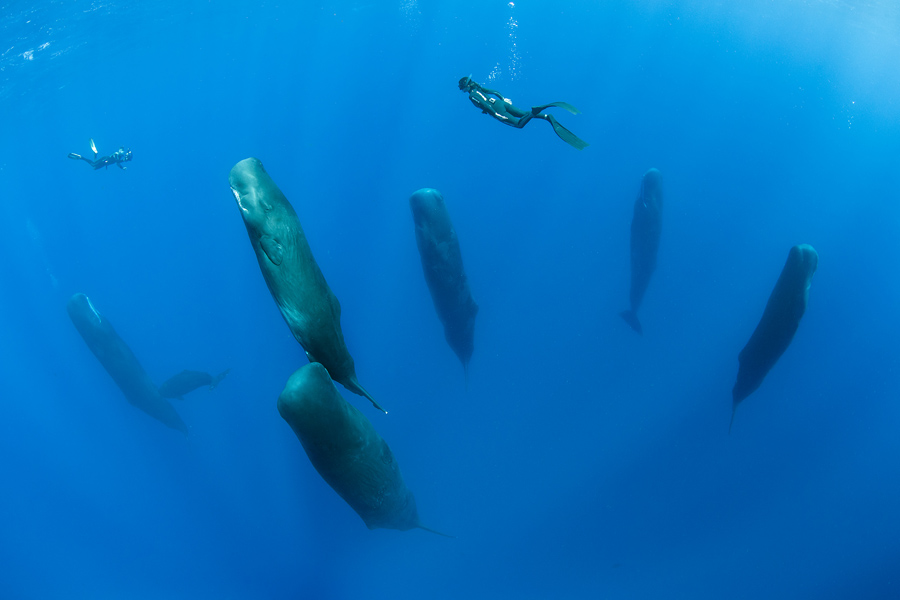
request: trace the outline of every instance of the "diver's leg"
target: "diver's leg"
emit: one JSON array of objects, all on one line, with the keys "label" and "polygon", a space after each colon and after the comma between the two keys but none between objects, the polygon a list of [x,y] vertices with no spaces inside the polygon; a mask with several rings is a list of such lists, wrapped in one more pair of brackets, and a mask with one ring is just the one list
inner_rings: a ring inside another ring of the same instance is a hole
[{"label": "diver's leg", "polygon": [[94,166],[94,162],[91,160],[83,156],[76,153],[69,153],[68,158],[76,160],[82,160],[86,162],[92,166]]},{"label": "diver's leg", "polygon": [[573,114],[580,114],[579,110],[570,104],[563,102],[555,102],[545,105],[541,106],[532,108],[532,112],[536,114],[539,113],[548,108],[557,107],[562,108]]},{"label": "diver's leg", "polygon": [[522,128],[533,117],[532,113],[519,109],[511,104],[498,102],[493,105],[494,117],[510,126],[517,128]]},{"label": "diver's leg", "polygon": [[517,119],[516,123],[513,126],[520,129],[524,127],[534,116],[533,114],[527,113]]},{"label": "diver's leg", "polygon": [[508,114],[518,118],[533,114],[532,111],[523,110],[515,106],[510,104],[506,104],[505,107],[506,111]]}]

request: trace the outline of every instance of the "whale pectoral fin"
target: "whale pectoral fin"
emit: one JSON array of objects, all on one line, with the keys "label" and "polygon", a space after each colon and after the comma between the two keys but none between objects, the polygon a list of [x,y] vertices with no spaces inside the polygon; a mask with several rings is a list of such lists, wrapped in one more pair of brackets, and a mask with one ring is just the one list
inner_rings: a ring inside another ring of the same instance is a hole
[{"label": "whale pectoral fin", "polygon": [[271,236],[262,236],[260,239],[260,244],[264,252],[270,261],[278,267],[283,262],[284,254],[284,246]]}]

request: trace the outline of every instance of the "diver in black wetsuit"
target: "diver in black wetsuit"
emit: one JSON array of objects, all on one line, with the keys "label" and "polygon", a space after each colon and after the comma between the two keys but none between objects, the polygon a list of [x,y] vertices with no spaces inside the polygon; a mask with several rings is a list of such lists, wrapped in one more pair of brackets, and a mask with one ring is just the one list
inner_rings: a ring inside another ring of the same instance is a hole
[{"label": "diver in black wetsuit", "polygon": [[581,113],[573,106],[564,102],[556,102],[541,106],[534,107],[528,112],[512,105],[511,101],[498,92],[484,87],[467,76],[459,80],[458,86],[460,90],[468,93],[470,101],[483,112],[504,123],[516,128],[522,128],[533,118],[543,119],[551,123],[556,134],[563,140],[577,149],[581,150],[589,145],[564,127],[551,115],[542,113],[546,108],[557,107],[562,108],[573,114]]},{"label": "diver in black wetsuit", "polygon": [[114,164],[118,165],[121,169],[125,170],[126,168],[122,163],[132,161],[132,151],[122,147],[111,155],[98,158],[98,152],[93,140],[91,138],[91,147],[94,153],[94,161],[76,153],[69,153],[68,158],[76,160],[82,160],[91,165],[94,170],[109,166]]}]

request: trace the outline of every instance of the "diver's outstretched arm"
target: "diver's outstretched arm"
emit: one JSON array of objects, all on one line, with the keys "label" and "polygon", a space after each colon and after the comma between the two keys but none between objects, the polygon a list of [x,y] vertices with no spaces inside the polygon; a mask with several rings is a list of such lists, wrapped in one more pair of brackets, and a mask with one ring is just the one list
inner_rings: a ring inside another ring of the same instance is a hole
[{"label": "diver's outstretched arm", "polygon": [[478,86],[483,93],[495,96],[507,103],[511,104],[510,100],[506,98],[498,91],[483,87],[479,84]]},{"label": "diver's outstretched arm", "polygon": [[120,169],[125,170],[126,170],[126,167],[121,163],[117,163]]}]

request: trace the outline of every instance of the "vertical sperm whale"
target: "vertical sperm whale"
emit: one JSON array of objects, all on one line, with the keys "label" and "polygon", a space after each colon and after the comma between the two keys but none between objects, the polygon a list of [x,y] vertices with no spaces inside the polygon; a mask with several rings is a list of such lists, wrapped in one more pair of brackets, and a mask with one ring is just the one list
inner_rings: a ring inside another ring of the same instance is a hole
[{"label": "vertical sperm whale", "polygon": [[747,343],[739,355],[739,369],[732,393],[733,403],[730,431],[738,405],[759,387],[767,374],[791,343],[808,303],[808,293],[812,277],[817,268],[818,256],[814,248],[806,243],[792,247],[786,262],[770,296],[760,321]]},{"label": "vertical sperm whale", "polygon": [[458,239],[442,195],[436,189],[422,188],[411,195],[410,205],[415,225],[415,234],[424,274],[438,316],[444,327],[445,339],[458,357],[466,373],[474,348],[474,322],[479,308],[472,297],[463,265]]},{"label": "vertical sperm whale", "polygon": [[661,231],[662,219],[661,213],[663,201],[661,173],[656,169],[651,167],[643,176],[640,191],[634,205],[630,244],[631,266],[630,307],[619,314],[637,333],[642,334],[642,327],[638,319],[637,314],[652,275],[655,270]]},{"label": "vertical sperm whale", "polygon": [[269,290],[292,334],[304,349],[310,361],[322,364],[334,380],[352,392],[368,398],[377,409],[384,410],[358,382],[355,370],[355,363],[346,346],[340,324],[341,308],[338,300],[331,290],[314,258],[296,212],[257,158],[247,158],[236,164],[230,172],[229,183],[244,222],[261,271]]},{"label": "vertical sperm whale", "polygon": [[317,363],[310,363],[300,368],[291,375],[278,399],[277,406],[279,413],[295,433],[313,466],[320,475],[363,520],[369,529],[389,528],[403,531],[416,528],[439,533],[421,525],[414,496],[405,484],[392,451],[365,416],[341,397],[324,367]]},{"label": "vertical sperm whale", "polygon": [[67,311],[71,320],[89,348],[122,391],[129,403],[171,428],[188,435],[188,428],[172,405],[161,396],[157,388],[132,351],[116,332],[111,323],[96,310],[88,297],[81,293],[77,293],[68,300]]}]

